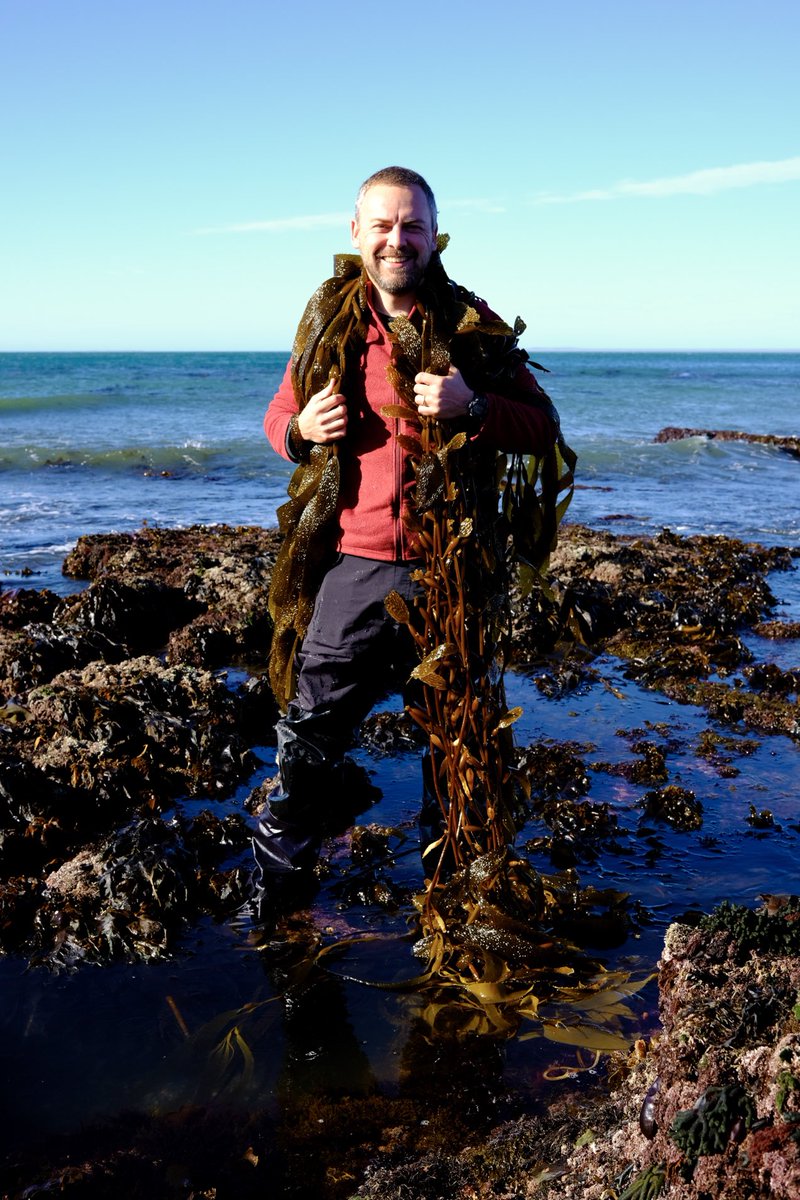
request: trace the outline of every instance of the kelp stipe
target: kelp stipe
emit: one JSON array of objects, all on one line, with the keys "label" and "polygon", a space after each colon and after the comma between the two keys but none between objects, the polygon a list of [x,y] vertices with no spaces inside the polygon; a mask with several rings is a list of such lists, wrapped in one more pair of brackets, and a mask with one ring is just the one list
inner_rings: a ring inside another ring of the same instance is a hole
[{"label": "kelp stipe", "polygon": [[[511,573],[516,568],[526,573],[520,584],[529,594],[555,545],[557,526],[570,500],[575,457],[562,441],[541,459],[505,455],[482,447],[455,424],[420,418],[414,402],[413,379],[418,370],[445,375],[453,363],[483,387],[514,395],[517,372],[528,357],[516,344],[524,325],[482,320],[470,295],[445,280],[449,304],[424,308],[421,332],[405,317],[390,322],[394,353],[389,376],[402,402],[384,409],[384,417],[406,423],[395,434],[411,458],[415,476],[414,502],[406,519],[422,564],[413,574],[422,592],[412,609],[395,592],[386,599],[389,614],[408,626],[421,660],[411,674],[419,689],[407,712],[428,738],[426,787],[440,814],[440,835],[422,850],[427,866],[425,891],[418,899],[422,952],[440,983],[463,981],[468,1007],[486,1000],[497,1014],[513,996],[518,1013],[532,1015],[539,1003],[529,978],[537,947],[526,941],[524,982],[505,960],[509,939],[485,934],[496,913],[512,900],[518,926],[540,919],[535,873],[511,851],[517,810],[528,785],[514,767],[512,727],[522,710],[507,707],[504,681]],[[491,901],[486,900],[486,879],[490,874],[496,886]],[[542,392],[540,401],[558,426],[550,401]],[[472,892],[477,876],[483,879],[483,897]]]}]

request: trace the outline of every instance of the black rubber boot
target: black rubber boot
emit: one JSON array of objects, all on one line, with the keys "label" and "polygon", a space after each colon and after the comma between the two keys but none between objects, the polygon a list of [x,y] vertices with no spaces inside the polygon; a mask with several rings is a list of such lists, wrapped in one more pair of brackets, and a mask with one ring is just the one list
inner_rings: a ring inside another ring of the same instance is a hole
[{"label": "black rubber boot", "polygon": [[283,873],[312,869],[316,862],[322,838],[323,815],[328,804],[332,777],[341,759],[340,744],[324,733],[325,718],[305,711],[290,703],[288,714],[276,725],[278,746],[279,788],[270,796],[255,837],[256,858],[263,871]]},{"label": "black rubber boot", "polygon": [[343,739],[331,737],[326,731],[326,714],[310,713],[290,703],[288,714],[277,725],[279,773],[279,784],[268,800],[252,840],[255,859],[253,910],[273,915],[289,912],[310,898],[318,885],[314,872],[324,835],[341,833],[349,827],[357,814],[374,803],[381,793],[371,785],[365,771],[343,756]]}]

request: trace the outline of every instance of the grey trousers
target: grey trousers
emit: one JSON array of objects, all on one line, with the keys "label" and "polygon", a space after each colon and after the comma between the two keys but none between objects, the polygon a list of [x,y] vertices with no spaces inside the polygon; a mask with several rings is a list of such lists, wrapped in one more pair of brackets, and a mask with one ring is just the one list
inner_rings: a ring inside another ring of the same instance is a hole
[{"label": "grey trousers", "polygon": [[330,748],[339,758],[351,744],[355,729],[381,696],[404,685],[416,660],[408,629],[395,623],[385,609],[385,597],[394,589],[410,602],[420,587],[409,579],[414,564],[403,562],[383,562],[342,554],[323,579],[309,627],[298,658],[299,668],[296,697],[281,725],[291,725],[292,717],[302,716],[305,733],[316,727],[330,742]]},{"label": "grey trousers", "polygon": [[254,851],[260,874],[297,871],[314,864],[327,825],[336,824],[355,798],[344,791],[343,759],[358,726],[380,697],[405,685],[417,659],[408,629],[397,624],[385,610],[385,597],[394,589],[410,602],[420,589],[409,577],[416,563],[384,562],[341,554],[322,580],[311,621],[298,658],[297,695],[276,727],[281,785],[262,814],[254,840]]}]

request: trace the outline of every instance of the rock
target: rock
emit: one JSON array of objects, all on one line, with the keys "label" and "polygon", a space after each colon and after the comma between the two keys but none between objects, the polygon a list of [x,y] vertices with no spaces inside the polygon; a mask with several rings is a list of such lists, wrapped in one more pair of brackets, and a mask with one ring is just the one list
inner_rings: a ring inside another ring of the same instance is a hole
[{"label": "rock", "polygon": [[182,588],[167,586],[159,580],[148,577],[116,578],[102,576],[77,597],[66,602],[56,620],[70,622],[82,629],[98,631],[114,642],[125,645],[131,654],[163,646],[173,629],[186,624],[201,610],[201,605],[192,601]]},{"label": "rock", "polygon": [[[776,636],[792,636],[793,627],[763,621],[776,604],[766,577],[771,571],[792,569],[800,551],[760,546],[722,537],[682,538],[666,530],[654,538],[620,536],[567,525],[550,562],[547,593],[534,591],[526,603],[514,596],[509,654],[512,665],[532,670],[549,650],[557,663],[557,677],[551,667],[536,680],[548,694],[559,694],[561,681],[586,677],[586,647],[623,659],[628,675],[681,701],[704,705],[716,718],[766,732],[800,735],[800,711],[797,700],[797,672],[782,672],[770,665],[751,664],[752,656],[738,634],[753,625]],[[729,677],[741,666],[751,689],[743,689],[741,677],[731,686],[708,676]]]},{"label": "rock", "polygon": [[83,667],[92,661],[120,662],[125,656],[125,649],[101,632],[86,630],[74,625],[44,624],[36,622],[15,630],[0,629],[0,695],[10,699],[35,685],[46,683],[61,671]]},{"label": "rock", "polygon": [[[26,718],[19,728],[0,731],[0,874],[27,872],[27,888],[6,890],[2,903],[0,949],[26,948],[40,960],[58,967],[122,956],[150,958],[169,951],[175,930],[200,911],[216,911],[229,891],[233,903],[238,890],[202,880],[210,837],[208,830],[178,849],[173,826],[165,827],[167,842],[142,842],[156,828],[157,812],[181,796],[224,797],[255,768],[256,760],[239,732],[240,702],[213,674],[187,666],[166,666],[158,659],[144,656],[118,664],[94,662],[80,670],[64,672],[26,694]],[[128,894],[145,894],[158,911],[138,911],[135,903],[122,904],[119,898],[122,885]],[[44,899],[33,929],[30,896],[43,896],[42,887],[62,896],[63,905]],[[150,856],[158,860],[144,882],[137,884]],[[243,825],[235,831],[239,850],[245,839]],[[228,822],[228,842],[236,828]]]},{"label": "rock", "polygon": [[56,594],[46,589],[36,591],[32,589],[19,588],[0,590],[0,630],[18,630],[31,623],[46,622],[51,619],[61,600]]},{"label": "rock", "polygon": [[800,439],[796,437],[785,437],[773,435],[763,435],[727,430],[714,430],[674,427],[664,427],[654,438],[654,443],[664,443],[696,437],[703,437],[710,440],[729,441],[744,441],[750,443],[771,446],[800,458]]},{"label": "rock", "polygon": [[80,671],[65,672],[27,695],[30,716],[20,748],[23,756],[61,782],[88,792],[99,805],[108,799],[118,810],[121,798],[131,804],[165,801],[180,793],[218,795],[252,771],[256,763],[237,731],[237,700],[213,674],[186,666],[165,666],[158,659],[144,656],[118,664],[91,664]]},{"label": "rock", "polygon": [[660,789],[646,792],[641,804],[648,816],[666,822],[676,829],[683,831],[694,830],[702,827],[703,804],[691,790],[672,785],[668,785]]},{"label": "rock", "polygon": [[[174,817],[168,822],[154,815],[140,817],[92,847],[85,848],[45,876],[34,918],[25,925],[18,905],[13,915],[18,948],[21,944],[34,962],[56,969],[112,960],[145,961],[161,958],[173,951],[187,923],[201,912],[229,913],[244,901],[246,881],[241,873],[217,870],[220,861],[250,844],[242,818],[228,817],[224,822],[206,812],[190,823]],[[6,915],[12,914],[12,906],[7,902]]]},{"label": "rock", "polygon": [[[794,1200],[800,1181],[800,1145],[795,1135],[800,1114],[800,899],[784,897],[784,903],[755,911],[724,903],[695,928],[676,924],[668,930],[659,970],[660,1010],[663,1030],[642,1056],[627,1063],[625,1078],[608,1102],[617,1115],[612,1131],[571,1153],[558,1188],[532,1192],[549,1200],[580,1200],[608,1194],[658,1194],[661,1200],[737,1200],[744,1195],[759,1200]],[[649,1121],[638,1122],[641,1109],[647,1099]],[[663,1182],[655,1192],[656,1176]],[[658,1091],[649,1090],[658,1078]]]},{"label": "rock", "polygon": [[[271,622],[267,609],[269,581],[280,543],[278,531],[252,527],[209,526],[175,530],[146,527],[131,535],[112,534],[81,537],[64,564],[65,575],[91,579],[88,599],[82,596],[77,603],[78,610],[100,611],[97,621],[111,621],[116,632],[135,648],[155,648],[169,639],[168,659],[209,666],[224,665],[243,657],[264,662],[269,649]],[[124,607],[110,600],[100,605],[91,594],[103,584],[113,591],[126,588],[138,599],[125,623]],[[148,621],[148,613],[155,612],[155,621]]]}]

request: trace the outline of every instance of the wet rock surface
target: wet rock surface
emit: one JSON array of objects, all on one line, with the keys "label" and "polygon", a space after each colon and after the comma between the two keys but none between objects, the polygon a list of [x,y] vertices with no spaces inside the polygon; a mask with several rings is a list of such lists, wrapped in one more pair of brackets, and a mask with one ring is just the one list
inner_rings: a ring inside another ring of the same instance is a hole
[{"label": "wet rock surface", "polygon": [[[209,910],[208,893],[225,889],[208,881],[177,817],[167,826],[158,815],[180,797],[221,799],[253,771],[255,760],[239,731],[240,716],[237,698],[212,673],[185,666],[166,667],[155,657],[138,657],[119,664],[94,663],[80,670],[63,672],[25,694],[15,722],[0,729],[0,811],[3,825],[0,843],[0,933],[5,947],[55,966],[125,957],[145,959],[169,952],[172,944],[161,919],[169,912],[180,916],[167,924],[174,930],[190,915]],[[78,855],[84,888],[67,887],[65,871]],[[151,858],[158,878],[142,883],[143,865]],[[85,909],[89,887],[91,916],[76,916],[75,904]],[[137,927],[131,938],[124,936],[126,926]],[[93,869],[97,887],[87,884]]]},{"label": "wet rock surface", "polygon": [[[508,1097],[489,1096],[484,1081],[495,1073],[497,1046],[489,1039],[424,1048],[426,1072],[409,1072],[409,1083],[397,1096],[374,1093],[354,1062],[350,1089],[342,1096],[309,1095],[286,1106],[280,1117],[267,1108],[210,1112],[195,1105],[167,1115],[125,1116],[48,1145],[34,1164],[21,1158],[5,1175],[13,1198],[46,1195],[131,1197],[151,1194],[221,1197],[273,1195],[301,1200],[383,1200],[387,1196],[413,1200],[646,1200],[795,1200],[800,1179],[800,899],[768,896],[759,911],[725,904],[694,925],[674,924],[669,928],[659,969],[660,1032],[607,1059],[604,1068],[555,1090],[537,1113],[514,1116]],[[331,1003],[324,981],[318,1000]]]},{"label": "wet rock surface", "polygon": [[[250,746],[270,739],[276,711],[268,688],[256,674],[235,690],[216,667],[246,658],[256,671],[270,646],[266,593],[276,542],[275,534],[262,530],[221,528],[184,531],[144,530],[137,534],[82,538],[64,565],[67,572],[91,579],[86,590],[67,598],[26,590],[0,592],[0,824],[0,948],[55,967],[123,958],[144,961],[171,953],[182,928],[200,914],[227,911],[242,902],[246,871],[238,860],[247,841],[243,826],[232,840],[230,818],[207,821],[203,840],[194,836],[196,820],[162,819],[179,800],[225,800],[258,766]],[[216,855],[201,854],[201,843],[218,847]]]},{"label": "wet rock surface", "polygon": [[276,531],[252,527],[216,526],[189,530],[145,528],[132,535],[90,535],[81,538],[65,560],[62,571],[69,577],[89,580],[92,586],[65,607],[74,620],[138,647],[168,642],[167,661],[220,666],[244,657],[251,663],[265,661],[272,626],[267,610],[268,584],[280,540]]},{"label": "wet rock surface", "polygon": [[773,571],[794,570],[800,551],[760,546],[722,537],[680,537],[668,530],[653,538],[626,537],[575,526],[567,527],[550,564],[553,596],[514,604],[511,662],[522,669],[536,663],[543,646],[562,653],[535,676],[537,686],[551,694],[565,694],[592,673],[581,647],[612,654],[625,662],[627,675],[644,685],[658,689],[675,700],[702,705],[716,718],[763,732],[800,737],[796,672],[783,673],[773,665],[758,665],[742,640],[743,633],[755,627],[774,638],[793,636],[793,624],[766,620],[774,613],[775,599],[766,576]]}]

